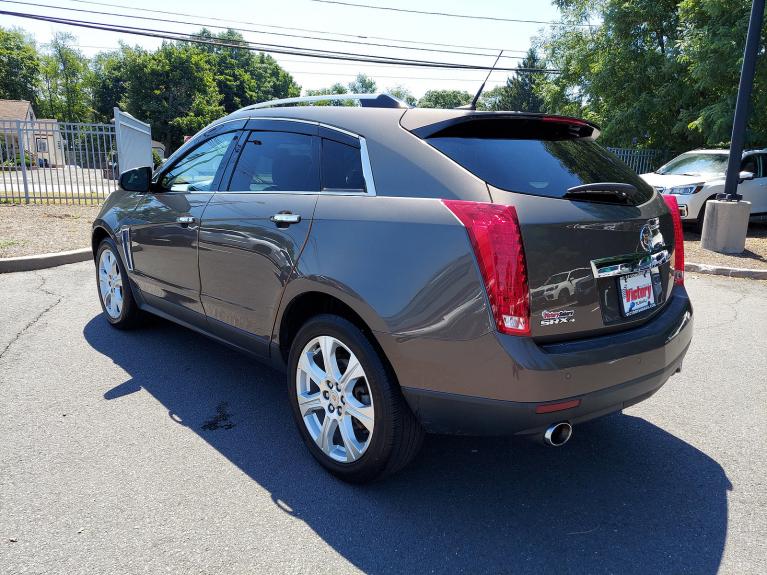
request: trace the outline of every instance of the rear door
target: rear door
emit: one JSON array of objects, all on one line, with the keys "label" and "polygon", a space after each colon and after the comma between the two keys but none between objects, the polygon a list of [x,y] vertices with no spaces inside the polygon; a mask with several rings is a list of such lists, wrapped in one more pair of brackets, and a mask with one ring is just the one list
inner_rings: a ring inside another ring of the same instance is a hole
[{"label": "rear door", "polygon": [[521,225],[531,297],[531,331],[533,336],[550,340],[578,337],[621,329],[644,322],[663,307],[673,283],[669,262],[673,251],[673,222],[662,198],[623,162],[593,141],[594,128],[581,121],[554,117],[484,116],[441,127],[434,133],[420,133],[431,145],[487,182],[493,202],[515,206]]},{"label": "rear door", "polygon": [[215,193],[203,215],[200,232],[199,259],[202,302],[212,331],[224,338],[259,355],[267,356],[274,316],[285,285],[290,278],[309,232],[320,186],[319,149],[318,127],[314,124],[273,120],[251,120],[247,126],[247,132],[238,144],[229,167],[223,178],[222,191]]}]

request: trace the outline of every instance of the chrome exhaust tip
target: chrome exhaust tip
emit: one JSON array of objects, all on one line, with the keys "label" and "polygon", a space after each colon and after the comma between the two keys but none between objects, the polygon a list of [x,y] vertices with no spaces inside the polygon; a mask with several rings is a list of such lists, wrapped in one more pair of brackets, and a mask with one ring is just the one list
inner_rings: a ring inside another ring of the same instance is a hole
[{"label": "chrome exhaust tip", "polygon": [[544,437],[544,442],[548,445],[555,447],[563,446],[564,444],[568,442],[572,434],[572,426],[566,422],[562,422],[551,425],[545,432]]}]

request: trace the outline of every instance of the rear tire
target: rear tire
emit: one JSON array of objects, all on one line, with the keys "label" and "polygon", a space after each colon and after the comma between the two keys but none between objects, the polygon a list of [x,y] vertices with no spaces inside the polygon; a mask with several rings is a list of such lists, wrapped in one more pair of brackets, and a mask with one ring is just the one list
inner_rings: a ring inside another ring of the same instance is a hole
[{"label": "rear tire", "polygon": [[695,225],[695,229],[698,234],[702,234],[704,222],[705,215],[707,204],[712,198],[708,198],[703,204],[696,219]]},{"label": "rear tire", "polygon": [[138,326],[143,321],[143,314],[136,304],[128,276],[122,262],[115,242],[110,238],[105,238],[100,244],[96,254],[96,283],[102,309],[107,320],[112,326],[118,329],[129,329]]},{"label": "rear tire", "polygon": [[[354,483],[363,483],[382,478],[399,470],[408,464],[418,452],[422,443],[424,432],[405,401],[395,377],[375,348],[359,328],[345,319],[334,315],[319,315],[309,320],[300,330],[292,343],[289,356],[287,382],[292,411],[300,433],[310,452],[323,467],[342,480]],[[331,357],[327,370],[325,356]]]}]

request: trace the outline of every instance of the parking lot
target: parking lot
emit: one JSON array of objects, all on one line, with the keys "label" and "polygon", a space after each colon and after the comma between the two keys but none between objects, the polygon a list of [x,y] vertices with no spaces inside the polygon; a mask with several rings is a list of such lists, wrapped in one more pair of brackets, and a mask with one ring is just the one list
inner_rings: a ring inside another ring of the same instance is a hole
[{"label": "parking lot", "polygon": [[160,320],[137,332],[116,332],[101,316],[90,261],[39,272],[0,275],[0,572],[5,573],[578,573],[767,573],[767,448],[763,439],[767,426],[767,308],[767,282],[688,275],[687,283],[696,311],[696,333],[683,370],[651,399],[614,416],[576,427],[572,442],[558,450],[518,439],[429,437],[416,463],[387,481],[363,487],[344,485],[322,471],[303,447],[291,419],[282,376],[208,339]]}]

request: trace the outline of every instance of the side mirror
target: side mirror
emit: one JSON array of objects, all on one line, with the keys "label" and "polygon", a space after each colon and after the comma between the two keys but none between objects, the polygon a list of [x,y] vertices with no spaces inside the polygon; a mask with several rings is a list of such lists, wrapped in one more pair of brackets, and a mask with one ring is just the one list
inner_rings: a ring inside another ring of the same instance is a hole
[{"label": "side mirror", "polygon": [[749,180],[753,180],[755,176],[753,172],[747,171],[740,171],[738,178],[740,184],[744,181]]},{"label": "side mirror", "polygon": [[147,166],[132,169],[122,173],[119,178],[119,187],[125,191],[136,192],[147,192],[150,190],[152,175],[152,168]]}]

